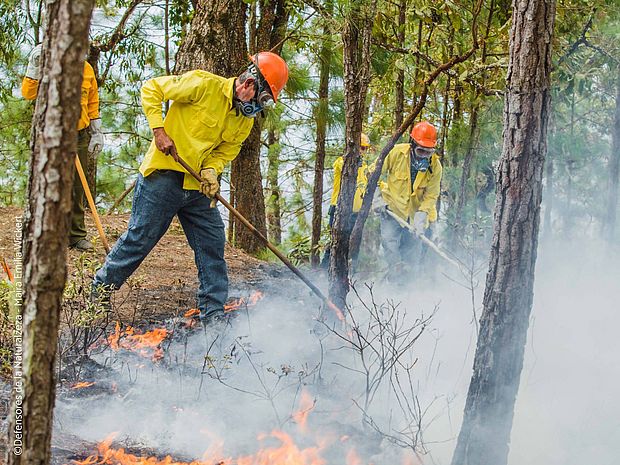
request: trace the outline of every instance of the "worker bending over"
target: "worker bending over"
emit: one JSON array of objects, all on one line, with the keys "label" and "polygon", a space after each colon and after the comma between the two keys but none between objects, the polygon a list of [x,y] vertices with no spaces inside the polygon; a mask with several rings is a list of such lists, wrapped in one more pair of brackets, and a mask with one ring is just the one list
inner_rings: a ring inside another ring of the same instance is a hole
[{"label": "worker bending over", "polygon": [[442,174],[442,166],[435,149],[437,142],[437,128],[424,121],[415,125],[410,134],[410,143],[396,144],[385,159],[382,172],[386,179],[379,184],[382,198],[386,205],[382,207],[381,218],[381,242],[387,260],[390,265],[389,280],[400,280],[405,270],[417,269],[422,256],[421,241],[415,239],[413,235],[386,212],[386,208],[405,221],[411,224],[418,234],[424,234],[430,224],[437,220],[436,204],[439,197]]},{"label": "worker bending over", "polygon": [[[224,225],[214,199],[219,190],[219,179],[225,166],[237,156],[242,143],[249,135],[255,116],[274,104],[288,79],[288,66],[282,58],[272,52],[260,52],[252,57],[252,62],[238,78],[225,78],[200,70],[190,71],[182,75],[154,78],[144,84],[141,91],[143,109],[154,137],[142,164],[135,189],[128,229],[119,239],[108,255],[102,268],[97,271],[93,284],[93,298],[108,304],[110,291],[118,289],[137,268],[167,230],[176,214],[194,253],[200,283],[197,295],[200,318],[206,323],[220,320],[224,313],[224,305],[228,295],[228,279],[224,251],[225,240]],[[177,161],[177,154],[201,175],[201,183],[192,177]],[[162,105],[169,100],[173,101],[165,118],[162,118]]]},{"label": "worker bending over", "polygon": [[[81,114],[78,123],[78,130],[77,153],[82,167],[88,166],[88,160],[89,156],[96,159],[103,149],[104,139],[99,111],[99,105],[98,86],[94,71],[91,65],[84,61],[83,79],[81,89]],[[73,183],[71,219],[70,230],[69,247],[84,251],[93,249],[92,243],[86,239],[87,233],[84,218],[84,190],[79,177],[75,172]],[[22,96],[29,100],[34,100],[37,96],[40,77],[40,67],[41,47],[39,43],[32,51],[29,58],[26,74],[22,82]]]}]

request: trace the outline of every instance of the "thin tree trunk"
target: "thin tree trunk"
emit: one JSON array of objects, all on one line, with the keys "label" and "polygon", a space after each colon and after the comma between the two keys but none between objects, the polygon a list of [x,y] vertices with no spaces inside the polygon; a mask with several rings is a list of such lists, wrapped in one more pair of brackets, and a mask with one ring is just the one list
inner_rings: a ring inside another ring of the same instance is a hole
[{"label": "thin tree trunk", "polygon": [[[81,110],[80,102],[83,65],[88,41],[88,32],[94,0],[49,0],[46,4],[47,25],[44,37],[41,69],[42,73],[33,121],[30,171],[28,191],[28,205],[24,225],[23,254],[23,317],[18,315],[18,321],[23,324],[23,345],[15,348],[15,382],[9,426],[8,464],[47,465],[50,461],[50,449],[53,410],[55,398],[55,369],[61,300],[66,278],[66,261],[75,153],[77,149],[77,124]],[[17,440],[24,442],[20,452],[14,446]]]},{"label": "thin tree trunk", "polygon": [[456,237],[460,236],[463,218],[463,211],[465,206],[467,194],[467,186],[470,176],[474,153],[479,137],[478,117],[479,115],[479,101],[477,97],[473,104],[470,119],[470,129],[468,143],[463,163],[461,174],[455,217],[455,229]]},{"label": "thin tree trunk", "polygon": [[620,64],[617,67],[617,87],[614,126],[612,134],[612,151],[609,163],[609,182],[606,220],[607,238],[611,244],[615,237],[617,216],[619,188],[620,166]]},{"label": "thin tree trunk", "polygon": [[555,0],[532,2],[526,0],[514,0],[510,42],[510,60],[508,69],[504,113],[504,142],[498,173],[497,198],[494,221],[494,232],[473,372],[466,403],[463,422],[451,465],[505,465],[507,461],[514,409],[518,389],[533,298],[533,289],[540,217],[540,210],[550,99],[551,46],[555,12]]},{"label": "thin tree trunk", "polygon": [[268,133],[268,163],[267,179],[270,195],[267,204],[267,216],[269,239],[276,244],[280,244],[282,240],[281,211],[281,190],[279,185],[280,147],[278,140],[279,135],[272,128]]},{"label": "thin tree trunk", "polygon": [[[554,168],[553,151],[548,151],[546,161],[545,184],[545,188],[544,192],[545,196],[545,205],[544,226],[543,235],[545,241],[549,241],[553,235],[552,218],[554,195],[553,183],[554,179]],[[551,133],[555,133],[555,119],[552,113],[550,116],[550,127]]]},{"label": "thin tree trunk", "polygon": [[[405,85],[405,71],[404,66],[399,67],[397,71],[395,91],[395,118],[394,129],[397,129],[402,123],[404,115],[404,101],[405,97],[404,93]],[[406,22],[407,0],[401,0],[399,5],[398,16],[398,34],[397,32],[398,43],[404,45],[405,43],[405,30]]]},{"label": "thin tree trunk", "polygon": [[[314,173],[312,229],[311,246],[311,267],[318,267],[320,260],[318,246],[320,240],[322,227],[322,209],[324,188],[323,183],[326,148],[326,144],[329,90],[330,67],[332,56],[333,43],[331,39],[329,26],[326,20],[323,29],[323,33],[321,49],[319,54],[320,66],[320,73],[317,105],[315,109],[316,133],[316,149]],[[332,12],[332,2],[328,1],[324,4],[328,12]]]},{"label": "thin tree trunk", "polygon": [[[456,238],[460,237],[463,226],[463,212],[467,199],[467,185],[469,181],[471,173],[471,168],[476,148],[478,144],[480,135],[479,119],[479,115],[482,103],[481,102],[482,96],[479,90],[476,89],[471,113],[469,138],[462,169],[455,216],[455,228]],[[495,0],[491,0],[488,13],[483,43],[481,53],[481,63],[484,65],[487,59],[487,42],[491,29],[495,5]],[[484,86],[486,80],[484,73],[481,84]]]}]

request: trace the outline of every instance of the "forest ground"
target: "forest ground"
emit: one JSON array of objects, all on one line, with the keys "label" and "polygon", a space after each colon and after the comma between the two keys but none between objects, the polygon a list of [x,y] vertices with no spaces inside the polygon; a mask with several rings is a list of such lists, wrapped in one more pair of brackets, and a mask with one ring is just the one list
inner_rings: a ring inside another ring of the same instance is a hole
[{"label": "forest ground", "polygon": [[[142,318],[146,320],[164,318],[196,306],[195,295],[198,281],[193,252],[188,243],[176,216],[168,231],[130,279],[130,285],[124,285],[115,297],[116,308],[124,317],[130,312],[134,315],[136,308]],[[235,298],[269,285],[269,281],[281,275],[283,268],[278,264],[271,263],[257,259],[226,243],[225,255],[229,271],[230,289],[230,298]],[[85,284],[91,279],[94,271],[104,262],[105,254],[89,211],[87,209],[86,218],[88,238],[97,244],[95,252],[84,254],[88,264],[80,270],[81,252],[70,249],[68,257],[68,279],[81,279]],[[13,239],[15,231],[15,218],[22,214],[23,209],[12,207],[0,208],[0,253],[7,261],[10,267],[14,268],[14,257]],[[108,241],[112,247],[120,235],[126,230],[130,214],[100,215]]]}]

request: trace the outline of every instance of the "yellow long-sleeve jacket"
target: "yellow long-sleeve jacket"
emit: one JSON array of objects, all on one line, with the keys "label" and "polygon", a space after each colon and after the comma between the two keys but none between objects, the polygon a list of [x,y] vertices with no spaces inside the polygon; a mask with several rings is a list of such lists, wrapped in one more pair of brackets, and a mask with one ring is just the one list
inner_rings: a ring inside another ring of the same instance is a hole
[{"label": "yellow long-sleeve jacket", "polygon": [[[99,102],[98,87],[94,71],[92,67],[88,62],[84,62],[83,80],[81,90],[81,114],[78,123],[78,130],[84,129],[90,125],[90,121],[99,118]],[[24,99],[33,100],[37,97],[39,81],[28,77],[23,77],[21,91]]]},{"label": "yellow long-sleeve jacket", "polygon": [[[353,204],[353,212],[356,213],[361,209],[364,194],[366,189],[367,183],[368,167],[366,163],[362,162],[361,166],[358,168],[357,181],[357,187]],[[344,161],[344,157],[342,156],[336,159],[333,165],[334,172],[333,187],[330,205],[335,206],[338,201],[338,197],[340,189],[341,178]]]},{"label": "yellow long-sleeve jacket", "polygon": [[[151,129],[163,127],[174,143],[180,156],[196,171],[206,168],[213,168],[218,174],[222,173],[224,167],[238,155],[242,143],[248,136],[253,124],[253,119],[236,114],[233,104],[233,89],[235,78],[228,79],[200,70],[194,70],[178,76],[167,76],[151,79],[144,84],[141,90],[142,106]],[[183,189],[198,190],[201,185],[170,157],[158,150],[153,139],[139,170],[145,177],[158,169],[169,169],[185,173]],[[173,101],[164,120],[162,113],[162,103],[169,100]]]},{"label": "yellow long-sleeve jacket", "polygon": [[424,172],[418,171],[413,186],[411,181],[410,160],[410,143],[396,144],[387,156],[381,173],[386,175],[386,180],[379,183],[383,199],[391,210],[406,221],[411,221],[417,211],[427,212],[429,222],[437,221],[437,211],[436,206],[440,193],[440,186],[442,175],[442,166],[437,153],[432,156],[430,162],[430,168]]}]

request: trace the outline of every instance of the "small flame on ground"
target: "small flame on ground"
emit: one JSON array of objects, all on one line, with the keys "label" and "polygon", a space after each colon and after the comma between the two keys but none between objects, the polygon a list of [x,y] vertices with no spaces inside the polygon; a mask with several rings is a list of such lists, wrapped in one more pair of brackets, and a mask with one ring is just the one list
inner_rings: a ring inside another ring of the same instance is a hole
[{"label": "small flame on ground", "polygon": [[159,346],[168,336],[168,331],[164,328],[158,328],[142,333],[137,332],[133,327],[127,326],[125,330],[121,331],[119,322],[117,322],[114,333],[107,337],[111,349],[116,351],[123,349],[136,352],[144,357],[150,358],[154,361],[160,360],[164,356],[163,349]]},{"label": "small flame on ground", "polygon": [[297,423],[299,427],[302,432],[306,432],[307,428],[307,421],[310,411],[314,408],[316,401],[308,392],[304,389],[301,394],[299,405],[299,409],[292,415],[293,420]]},{"label": "small flame on ground", "polygon": [[71,387],[71,389],[81,389],[89,387],[94,385],[95,383],[96,382],[91,382],[81,381],[83,382],[78,382],[74,383]]},{"label": "small flame on ground", "polygon": [[226,313],[240,309],[243,306],[253,306],[257,304],[265,295],[260,291],[253,291],[249,298],[242,297],[224,305],[224,310]]}]

